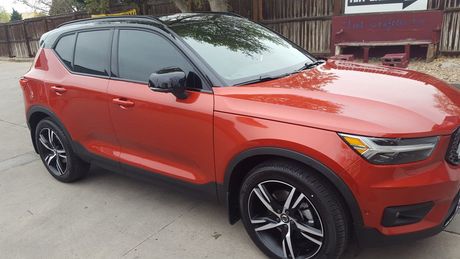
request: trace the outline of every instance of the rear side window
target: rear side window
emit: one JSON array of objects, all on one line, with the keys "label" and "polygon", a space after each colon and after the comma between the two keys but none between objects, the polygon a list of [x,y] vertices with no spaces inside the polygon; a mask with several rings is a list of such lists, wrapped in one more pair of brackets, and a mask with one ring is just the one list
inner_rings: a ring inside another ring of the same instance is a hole
[{"label": "rear side window", "polygon": [[200,78],[193,71],[193,67],[183,55],[167,40],[161,36],[151,32],[135,30],[120,30],[119,34],[118,49],[118,65],[120,78],[142,82],[147,82],[151,74],[165,68],[174,67],[181,68],[187,75],[187,86],[190,88],[202,88]]},{"label": "rear side window", "polygon": [[78,33],[77,40],[75,48],[75,53],[74,64],[73,71],[82,73],[97,75],[108,76],[108,71],[110,56],[109,48],[111,41],[111,30],[104,30],[102,31],[94,31],[82,32]]},{"label": "rear side window", "polygon": [[73,52],[75,40],[75,34],[71,34],[73,35],[68,35],[61,38],[58,42],[55,47],[55,50],[58,55],[65,65],[69,68],[71,68],[71,65],[73,57]]}]

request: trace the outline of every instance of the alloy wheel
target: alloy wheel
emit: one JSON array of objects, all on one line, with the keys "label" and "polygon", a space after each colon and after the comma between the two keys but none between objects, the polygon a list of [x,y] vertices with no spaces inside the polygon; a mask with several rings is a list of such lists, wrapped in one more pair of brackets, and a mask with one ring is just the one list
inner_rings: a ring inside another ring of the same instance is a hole
[{"label": "alloy wheel", "polygon": [[256,234],[262,243],[274,253],[281,257],[288,258],[312,258],[319,252],[323,245],[324,239],[324,228],[318,211],[312,203],[310,199],[311,195],[303,193],[298,189],[287,183],[275,180],[270,180],[260,183],[252,189],[248,199],[248,206],[249,218]]},{"label": "alloy wheel", "polygon": [[68,165],[67,153],[63,144],[56,132],[49,128],[44,128],[40,130],[39,135],[40,150],[44,161],[49,170],[56,176],[60,176],[66,173]]}]

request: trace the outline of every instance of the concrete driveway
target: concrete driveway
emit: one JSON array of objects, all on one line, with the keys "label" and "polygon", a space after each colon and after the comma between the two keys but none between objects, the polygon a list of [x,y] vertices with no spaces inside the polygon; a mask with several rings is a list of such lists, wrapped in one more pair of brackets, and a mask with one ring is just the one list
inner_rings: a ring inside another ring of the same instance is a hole
[{"label": "concrete driveway", "polygon": [[[19,77],[28,70],[30,63],[17,63],[0,61],[0,254],[0,258],[265,258],[247,236],[241,223],[231,226],[227,223],[226,210],[215,203],[192,197],[187,194],[169,190],[166,186],[144,182],[112,173],[98,168],[92,168],[90,176],[82,181],[72,184],[59,183],[50,176],[33,150],[25,122],[21,92],[18,83]],[[444,232],[431,238],[397,246],[375,248],[362,251],[357,255],[350,250],[344,258],[419,258],[460,258],[460,217]]]}]

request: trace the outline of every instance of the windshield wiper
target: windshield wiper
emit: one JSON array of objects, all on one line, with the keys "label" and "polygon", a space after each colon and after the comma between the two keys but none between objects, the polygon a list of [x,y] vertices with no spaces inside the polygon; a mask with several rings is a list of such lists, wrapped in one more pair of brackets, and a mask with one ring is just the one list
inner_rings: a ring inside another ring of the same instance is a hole
[{"label": "windshield wiper", "polygon": [[310,63],[306,63],[303,67],[298,70],[298,71],[302,71],[304,70],[313,68],[326,62],[325,60],[317,60],[315,61]]},{"label": "windshield wiper", "polygon": [[259,78],[243,82],[238,84],[239,85],[247,85],[257,83],[269,81],[277,79],[290,75],[289,73],[288,73],[277,76],[260,76]]},{"label": "windshield wiper", "polygon": [[323,60],[317,60],[311,63],[307,63],[301,68],[292,73],[286,73],[281,75],[275,76],[260,76],[259,78],[243,82],[238,84],[239,85],[245,85],[257,83],[274,80],[277,79],[291,75],[307,69],[310,69],[326,62]]}]

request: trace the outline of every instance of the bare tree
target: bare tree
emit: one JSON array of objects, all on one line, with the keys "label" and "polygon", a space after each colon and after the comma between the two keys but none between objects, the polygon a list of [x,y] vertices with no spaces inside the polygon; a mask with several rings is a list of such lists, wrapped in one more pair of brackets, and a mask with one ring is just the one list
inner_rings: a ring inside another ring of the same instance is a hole
[{"label": "bare tree", "polygon": [[187,0],[174,0],[174,2],[177,8],[182,12],[190,12],[191,10],[191,2]]},{"label": "bare tree", "polygon": [[52,15],[68,13],[83,10],[85,6],[85,0],[15,0],[20,3],[21,3],[30,7],[35,11],[37,11]]},{"label": "bare tree", "polygon": [[210,7],[211,11],[220,12],[227,12],[229,8],[227,7],[229,6],[227,0],[208,0]]},{"label": "bare tree", "polygon": [[44,13],[48,13],[52,5],[52,0],[17,0],[15,1],[23,4],[31,8],[35,11],[43,12]]},{"label": "bare tree", "polygon": [[203,4],[207,1],[209,4],[211,11],[221,12],[225,12],[228,11],[228,1],[226,0],[173,0],[173,1],[178,9],[182,12],[189,12],[193,11],[192,8],[193,5],[197,5],[199,6]]}]

